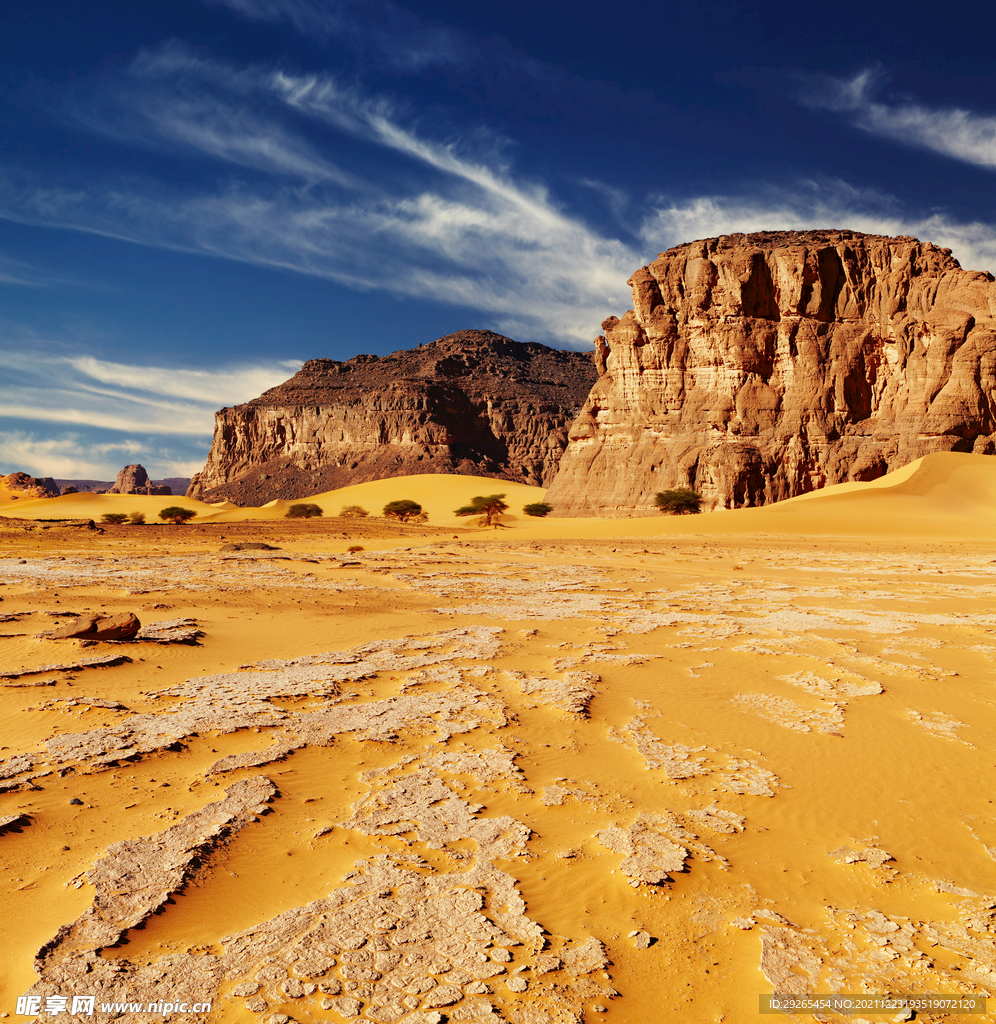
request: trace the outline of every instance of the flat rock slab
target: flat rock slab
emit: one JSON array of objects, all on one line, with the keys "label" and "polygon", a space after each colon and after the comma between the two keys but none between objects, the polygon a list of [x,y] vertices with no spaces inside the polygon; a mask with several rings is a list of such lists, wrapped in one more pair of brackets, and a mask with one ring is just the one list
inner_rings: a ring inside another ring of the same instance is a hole
[{"label": "flat rock slab", "polygon": [[147,625],[141,628],[134,638],[138,641],[146,641],[160,643],[192,643],[204,635],[202,630],[198,629],[197,620],[190,618],[178,618],[158,622]]},{"label": "flat rock slab", "polygon": [[24,669],[14,672],[0,674],[0,679],[17,679],[25,676],[56,672],[67,672],[89,667],[110,667],[130,662],[131,658],[121,654],[107,655],[81,659],[74,662],[54,664],[49,664],[30,669]]}]

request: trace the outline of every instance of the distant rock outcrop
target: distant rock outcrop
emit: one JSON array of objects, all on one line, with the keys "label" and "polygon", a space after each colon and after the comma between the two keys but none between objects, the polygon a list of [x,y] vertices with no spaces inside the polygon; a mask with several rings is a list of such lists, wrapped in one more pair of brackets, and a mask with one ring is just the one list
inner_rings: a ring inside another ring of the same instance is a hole
[{"label": "distant rock outcrop", "polygon": [[111,494],[127,494],[160,495],[167,496],[172,494],[171,488],[167,486],[159,486],[152,484],[144,467],[140,464],[125,466],[119,473],[115,483],[106,493]]},{"label": "distant rock outcrop", "polygon": [[567,432],[598,375],[589,355],[518,342],[488,331],[467,330],[381,358],[364,354],[343,362],[324,359],[311,360],[290,380],[249,403],[217,412],[213,444],[204,471],[193,478],[186,495],[204,500],[259,505],[276,498],[296,498],[348,485],[394,476],[427,473],[473,474],[544,486],[552,480],[567,442]]},{"label": "distant rock outcrop", "polygon": [[0,489],[7,490],[14,498],[43,498],[60,496],[60,488],[54,479],[33,477],[23,472],[15,472],[5,476],[0,476]]},{"label": "distant rock outcrop", "polygon": [[634,309],[604,322],[605,337],[596,338],[596,360],[602,373],[570,432],[571,441],[547,499],[559,514],[588,515],[651,510],[656,491],[689,485],[703,494],[706,508],[761,505],[843,481],[869,481],[933,451],[996,452],[996,284],[990,274],[964,271],[949,251],[907,236],[892,238],[839,230],[728,235],[671,248],[631,277]]}]

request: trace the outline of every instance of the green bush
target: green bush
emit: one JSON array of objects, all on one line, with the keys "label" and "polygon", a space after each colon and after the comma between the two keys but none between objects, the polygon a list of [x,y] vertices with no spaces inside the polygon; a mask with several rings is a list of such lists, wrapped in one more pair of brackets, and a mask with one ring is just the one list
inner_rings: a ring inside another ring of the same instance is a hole
[{"label": "green bush", "polygon": [[387,518],[393,518],[403,523],[409,522],[422,514],[422,506],[416,502],[408,499],[403,499],[390,502],[383,507],[383,515]]},{"label": "green bush", "polygon": [[554,507],[544,502],[536,502],[528,504],[523,507],[523,511],[527,516],[538,517],[546,517],[553,509]]},{"label": "green bush", "polygon": [[687,487],[683,487],[656,493],[654,504],[663,514],[678,515],[697,514],[701,512],[702,495]]},{"label": "green bush", "polygon": [[312,503],[297,503],[292,505],[285,515],[288,518],[306,518],[319,517],[323,516],[323,510],[319,505]]},{"label": "green bush", "polygon": [[485,496],[474,496],[469,504],[455,510],[454,515],[461,516],[481,515],[480,526],[499,526],[498,519],[510,506],[504,501],[505,493]]},{"label": "green bush", "polygon": [[196,515],[196,511],[178,506],[171,506],[161,510],[158,515],[161,520],[170,522],[176,525],[184,523]]},{"label": "green bush", "polygon": [[145,516],[143,512],[136,511],[129,514],[128,518],[130,525],[143,525],[145,522]]},{"label": "green bush", "polygon": [[370,514],[366,509],[358,505],[346,505],[348,506],[343,506],[339,513],[340,517],[345,517],[349,518],[358,517],[366,517]]},{"label": "green bush", "polygon": [[124,513],[106,513],[102,515],[102,522],[107,524],[118,525],[124,524],[128,519],[128,515]]}]

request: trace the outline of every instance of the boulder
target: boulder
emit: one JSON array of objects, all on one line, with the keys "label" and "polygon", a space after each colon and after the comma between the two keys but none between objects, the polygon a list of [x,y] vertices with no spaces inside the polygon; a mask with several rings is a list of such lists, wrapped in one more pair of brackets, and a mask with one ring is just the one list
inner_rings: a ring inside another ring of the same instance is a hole
[{"label": "boulder", "polygon": [[132,612],[106,615],[93,613],[82,616],[60,628],[47,634],[50,639],[65,639],[74,638],[101,641],[125,640],[134,638],[141,628],[141,622]]}]

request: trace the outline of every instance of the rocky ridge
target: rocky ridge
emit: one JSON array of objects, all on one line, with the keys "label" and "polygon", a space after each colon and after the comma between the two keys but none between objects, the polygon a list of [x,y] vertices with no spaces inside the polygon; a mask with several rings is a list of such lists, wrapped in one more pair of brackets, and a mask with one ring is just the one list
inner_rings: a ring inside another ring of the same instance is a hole
[{"label": "rocky ridge", "polygon": [[872,480],[934,451],[996,452],[996,284],[991,274],[963,270],[950,251],[908,236],[884,237],[842,230],[732,234],[671,248],[632,276],[633,310],[603,322],[604,335],[595,340],[599,378],[570,432],[570,443],[547,499],[563,515],[649,513],[656,491],[689,485],[703,494],[706,508],[763,505],[839,482]]},{"label": "rocky ridge", "polygon": [[294,498],[391,476],[427,473],[472,474],[538,485],[550,484],[567,443],[567,431],[597,378],[589,355],[517,342],[489,331],[468,330],[380,358],[363,354],[344,362],[327,359],[309,360],[293,378],[248,403],[217,412],[213,444],[204,470],[193,478],[186,495],[203,500],[259,505],[276,498]]}]

